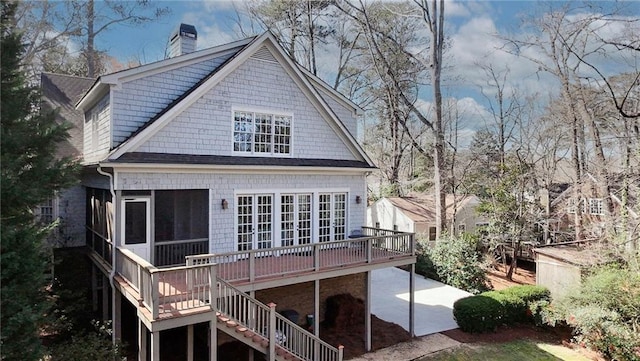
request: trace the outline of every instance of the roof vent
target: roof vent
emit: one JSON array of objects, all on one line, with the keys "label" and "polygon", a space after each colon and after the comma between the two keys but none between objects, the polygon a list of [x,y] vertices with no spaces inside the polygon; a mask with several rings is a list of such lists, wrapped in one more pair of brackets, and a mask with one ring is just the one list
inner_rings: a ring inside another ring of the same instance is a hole
[{"label": "roof vent", "polygon": [[178,56],[190,53],[196,51],[197,36],[197,32],[195,26],[187,24],[180,24],[174,31],[171,36],[170,41],[170,47],[169,56],[172,57]]}]

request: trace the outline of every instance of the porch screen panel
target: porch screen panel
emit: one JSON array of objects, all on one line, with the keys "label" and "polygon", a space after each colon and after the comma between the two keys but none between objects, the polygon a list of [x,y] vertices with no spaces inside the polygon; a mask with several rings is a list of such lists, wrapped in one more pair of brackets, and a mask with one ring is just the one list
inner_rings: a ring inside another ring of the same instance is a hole
[{"label": "porch screen panel", "polygon": [[252,249],[253,241],[253,196],[238,196],[237,201],[237,239],[238,251],[246,251]]},{"label": "porch screen panel", "polygon": [[256,195],[257,211],[256,218],[257,216],[257,249],[272,248],[272,212],[272,207],[273,195]]},{"label": "porch screen panel", "polygon": [[291,246],[295,244],[295,210],[294,212],[295,206],[294,202],[295,196],[293,195],[281,195],[281,242],[282,246]]},{"label": "porch screen panel", "polygon": [[155,238],[157,242],[187,240],[208,238],[208,190],[172,190],[168,191],[155,191]]},{"label": "porch screen panel", "polygon": [[142,244],[147,242],[147,210],[145,202],[125,202],[125,226],[124,228],[125,244]]},{"label": "porch screen panel", "polygon": [[334,195],[333,213],[334,217],[334,240],[344,240],[346,233],[346,193],[338,193]]},{"label": "porch screen panel", "polygon": [[319,220],[319,226],[318,233],[320,242],[326,242],[331,241],[331,194],[319,194],[319,210],[318,214]]},{"label": "porch screen panel", "polygon": [[311,194],[298,194],[298,207],[297,211],[298,219],[298,244],[307,244],[311,243],[312,228],[312,198]]}]

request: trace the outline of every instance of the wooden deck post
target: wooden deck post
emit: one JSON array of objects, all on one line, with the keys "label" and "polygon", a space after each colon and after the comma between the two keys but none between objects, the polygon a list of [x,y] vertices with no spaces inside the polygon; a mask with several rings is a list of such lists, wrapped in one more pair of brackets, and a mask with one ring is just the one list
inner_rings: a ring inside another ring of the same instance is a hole
[{"label": "wooden deck post", "polygon": [[108,280],[104,275],[100,274],[100,276],[102,279],[102,317],[104,321],[108,320],[112,317],[109,314],[109,300],[111,296],[110,293],[109,281]]},{"label": "wooden deck post", "polygon": [[160,361],[160,332],[158,331],[154,331],[156,332],[151,332],[151,361]]},{"label": "wooden deck post", "polygon": [[316,279],[314,282],[314,320],[313,324],[314,334],[318,338],[320,335],[320,284],[320,280]]},{"label": "wooden deck post", "polygon": [[339,345],[338,348],[338,361],[342,361],[343,359],[344,347],[343,345]]},{"label": "wooden deck post", "polygon": [[215,318],[209,321],[209,348],[210,352],[209,359],[211,361],[217,361],[217,331],[216,320]]},{"label": "wooden deck post", "polygon": [[191,324],[187,326],[187,361],[193,361],[194,359],[194,326],[195,325]]},{"label": "wooden deck post", "polygon": [[122,330],[121,321],[122,299],[121,294],[118,290],[114,289],[113,292],[113,296],[112,315],[113,321],[112,325],[113,329],[112,336],[112,340],[115,344],[116,340],[120,340],[122,336],[121,337]]},{"label": "wooden deck post", "polygon": [[367,271],[365,279],[365,293],[366,297],[365,308],[365,351],[370,352],[372,348],[371,341],[371,334],[372,330],[371,323],[371,271]]},{"label": "wooden deck post", "polygon": [[92,295],[92,310],[95,312],[99,311],[98,310],[98,283],[97,279],[98,275],[97,267],[93,264],[92,263],[91,269],[91,273]]},{"label": "wooden deck post", "polygon": [[138,361],[147,361],[147,330],[142,320],[138,319]]},{"label": "wooden deck post", "polygon": [[272,302],[268,304],[270,309],[269,322],[269,333],[268,360],[271,361],[275,361],[275,356],[276,334],[276,304]]}]

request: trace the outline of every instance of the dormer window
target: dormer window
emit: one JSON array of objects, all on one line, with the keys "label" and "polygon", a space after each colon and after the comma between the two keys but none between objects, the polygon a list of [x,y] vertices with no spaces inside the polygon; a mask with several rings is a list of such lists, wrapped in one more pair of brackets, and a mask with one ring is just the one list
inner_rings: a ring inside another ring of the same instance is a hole
[{"label": "dormer window", "polygon": [[233,152],[261,155],[291,155],[291,134],[292,116],[277,114],[259,112],[239,111],[235,111],[233,123]]}]

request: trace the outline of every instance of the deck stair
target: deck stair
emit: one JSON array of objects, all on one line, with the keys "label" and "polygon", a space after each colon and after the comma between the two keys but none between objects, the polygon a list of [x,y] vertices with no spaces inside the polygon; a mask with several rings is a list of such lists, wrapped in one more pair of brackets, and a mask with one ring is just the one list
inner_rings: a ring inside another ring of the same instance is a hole
[{"label": "deck stair", "polygon": [[217,301],[216,310],[217,328],[223,332],[253,348],[267,355],[269,360],[314,361],[342,361],[343,355],[343,346],[333,347],[311,333],[276,312],[276,304],[266,305],[244,293],[218,277],[217,279]]}]

